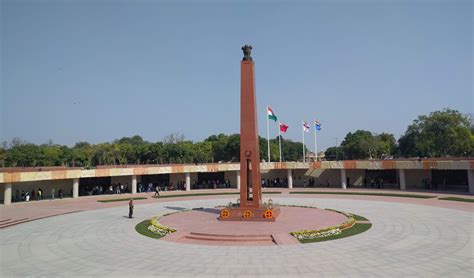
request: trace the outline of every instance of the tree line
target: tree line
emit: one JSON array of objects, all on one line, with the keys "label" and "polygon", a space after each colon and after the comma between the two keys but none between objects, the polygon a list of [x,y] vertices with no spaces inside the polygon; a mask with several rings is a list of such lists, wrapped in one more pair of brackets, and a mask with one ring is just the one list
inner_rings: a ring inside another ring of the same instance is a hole
[{"label": "tree line", "polygon": [[455,110],[447,109],[433,112],[428,115],[424,115],[418,116],[397,141],[393,134],[383,133],[377,134],[364,130],[358,130],[347,134],[340,146],[328,148],[325,153],[327,160],[346,159],[368,159],[375,158],[379,159],[396,157],[412,158],[416,157],[421,158],[428,157],[470,157],[474,156],[474,127],[471,115],[465,115]]},{"label": "tree line", "polygon": [[[86,142],[78,142],[72,147],[55,144],[51,141],[40,145],[29,143],[17,138],[8,143],[4,141],[0,149],[0,167],[64,166],[77,167],[91,167],[99,165],[154,164],[232,162],[237,162],[240,158],[240,134],[227,135],[223,134],[213,135],[200,142],[193,142],[185,139],[183,135],[172,134],[165,137],[162,141],[154,142],[149,142],[137,135],[130,137],[124,137],[111,142],[93,144]],[[326,150],[325,155],[327,160],[345,159],[360,159],[400,157],[434,157],[455,156],[459,157],[474,156],[474,130],[471,117],[462,114],[454,110],[447,109],[420,116],[414,120],[397,142],[393,134],[385,133],[377,134],[364,130],[358,130],[347,134],[340,146],[331,147]],[[293,141],[282,137],[282,157],[284,161],[297,161],[302,159],[302,143]],[[278,137],[270,139],[271,161],[279,161],[279,154]],[[259,137],[260,156],[262,160],[267,160],[267,139]]]},{"label": "tree line", "polygon": [[[78,142],[72,147],[55,144],[51,141],[45,144],[38,145],[26,142],[18,138],[14,138],[10,143],[4,142],[0,148],[0,166],[6,167],[67,166],[72,167],[91,167],[101,165],[151,164],[209,163],[220,162],[237,162],[240,158],[240,134],[229,135],[221,134],[210,136],[201,142],[186,141],[183,135],[171,134],[161,141],[155,142],[148,142],[138,135],[131,137],[123,137],[112,142],[93,144],[86,142]],[[282,155],[285,160],[290,161],[301,159],[302,143],[296,142],[282,138]],[[278,138],[270,140],[273,161],[278,160]],[[262,159],[267,159],[267,139],[259,138],[260,150]]]}]

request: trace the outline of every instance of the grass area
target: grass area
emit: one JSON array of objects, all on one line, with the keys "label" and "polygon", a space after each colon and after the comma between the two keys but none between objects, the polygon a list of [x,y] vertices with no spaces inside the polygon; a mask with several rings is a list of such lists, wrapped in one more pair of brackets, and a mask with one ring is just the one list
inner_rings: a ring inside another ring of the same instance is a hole
[{"label": "grass area", "polygon": [[374,196],[395,197],[415,198],[428,199],[432,198],[436,198],[437,196],[413,194],[408,194],[386,193],[382,193],[360,192],[323,192],[301,191],[293,191],[289,193],[292,194],[325,194],[346,195],[359,195]]},{"label": "grass area", "polygon": [[150,220],[145,220],[139,223],[135,226],[135,230],[139,233],[145,236],[150,237],[156,239],[158,239],[162,237],[162,235],[159,235],[154,233],[149,230],[148,231],[148,226],[150,226]]},{"label": "grass area", "polygon": [[310,243],[319,242],[338,239],[347,237],[359,234],[366,231],[371,228],[372,224],[370,223],[356,223],[354,226],[348,229],[342,231],[341,234],[322,238],[311,239],[305,240],[300,240],[301,243]]},{"label": "grass area", "polygon": [[354,214],[352,214],[355,220],[358,221],[369,221],[368,219],[362,216]]},{"label": "grass area", "polygon": [[441,197],[437,199],[440,200],[455,201],[462,202],[474,202],[474,199],[463,198],[457,197]]},{"label": "grass area", "polygon": [[[362,216],[354,214],[351,214],[357,222],[358,221],[369,221],[368,219]],[[346,215],[349,215],[345,213],[340,211],[328,208],[324,209],[326,210],[336,212]]]},{"label": "grass area", "polygon": [[[238,195],[241,193],[239,192],[224,192],[220,193],[201,193],[183,194],[165,195],[161,195],[158,197],[154,197],[153,195],[153,198],[165,198],[184,197],[200,196],[219,195]],[[270,191],[268,192],[263,192],[264,196],[266,194],[281,194],[281,192],[275,191]]]},{"label": "grass area", "polygon": [[98,202],[106,203],[111,202],[112,202],[129,201],[130,199],[137,200],[143,200],[148,198],[145,197],[136,197],[132,198],[126,198],[114,199],[110,199],[98,200]]}]

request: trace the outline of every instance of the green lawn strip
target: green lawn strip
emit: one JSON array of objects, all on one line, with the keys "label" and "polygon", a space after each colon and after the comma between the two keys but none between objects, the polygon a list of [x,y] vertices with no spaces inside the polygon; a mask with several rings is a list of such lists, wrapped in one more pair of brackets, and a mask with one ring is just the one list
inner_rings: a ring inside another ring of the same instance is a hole
[{"label": "green lawn strip", "polygon": [[300,240],[301,243],[310,243],[319,242],[338,239],[347,237],[359,234],[366,231],[371,228],[372,224],[370,223],[356,223],[354,226],[348,229],[342,231],[341,234],[327,237],[312,239],[304,240]]},{"label": "green lawn strip", "polygon": [[[356,221],[369,221],[368,219],[362,216],[354,214],[349,214],[353,216]],[[328,208],[324,209],[330,211],[331,211],[339,213],[346,214],[346,213],[336,210]]]},{"label": "green lawn strip", "polygon": [[[153,195],[153,198],[165,198],[184,197],[201,196],[220,195],[238,195],[241,193],[239,192],[224,192],[220,193],[202,193],[184,194],[165,195],[161,195],[158,197],[154,197]],[[281,192],[280,192],[274,191],[276,192],[263,192],[263,194],[281,194]]]},{"label": "green lawn strip", "polygon": [[135,226],[135,230],[139,233],[145,236],[150,237],[156,239],[163,237],[162,235],[156,234],[147,229],[150,225],[150,220],[145,220],[139,223]]},{"label": "green lawn strip", "polygon": [[474,202],[474,199],[463,198],[455,197],[441,197],[437,199],[440,200],[455,201],[462,202]]},{"label": "green lawn strip", "polygon": [[293,191],[289,193],[292,194],[325,194],[346,195],[361,195],[374,196],[395,197],[417,198],[425,199],[436,198],[437,196],[426,195],[410,194],[405,194],[385,193],[378,193],[350,192],[321,192],[301,191]]},{"label": "green lawn strip", "polygon": [[144,197],[132,197],[134,198],[129,198],[113,199],[97,200],[99,202],[106,203],[111,202],[128,201],[131,199],[136,200],[143,200],[148,198]]},{"label": "green lawn strip", "polygon": [[352,214],[355,220],[358,221],[369,221],[368,219],[362,216],[354,214]]}]

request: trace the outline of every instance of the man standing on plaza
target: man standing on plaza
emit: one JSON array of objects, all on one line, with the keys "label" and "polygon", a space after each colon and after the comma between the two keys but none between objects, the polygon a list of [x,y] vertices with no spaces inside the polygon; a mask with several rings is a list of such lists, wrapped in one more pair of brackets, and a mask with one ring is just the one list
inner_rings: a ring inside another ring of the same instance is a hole
[{"label": "man standing on plaza", "polygon": [[133,203],[133,199],[130,199],[129,204],[129,218],[133,218],[133,209],[134,207]]}]

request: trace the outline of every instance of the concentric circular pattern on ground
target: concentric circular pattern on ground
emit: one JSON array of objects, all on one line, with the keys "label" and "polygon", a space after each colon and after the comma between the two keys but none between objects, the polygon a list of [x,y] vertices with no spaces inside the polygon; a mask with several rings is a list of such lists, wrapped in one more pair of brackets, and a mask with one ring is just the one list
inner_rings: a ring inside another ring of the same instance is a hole
[{"label": "concentric circular pattern on ground", "polygon": [[17,276],[72,276],[77,275],[94,276],[139,276],[146,275],[182,277],[249,276],[277,277],[354,276],[389,276],[398,277],[407,275],[422,276],[472,277],[474,269],[473,249],[474,245],[474,213],[413,204],[339,199],[287,198],[274,198],[277,203],[307,205],[346,211],[368,217],[373,225],[367,232],[351,237],[319,243],[282,246],[210,246],[181,244],[152,239],[136,233],[133,227],[143,219],[187,208],[210,207],[227,204],[232,199],[226,198],[162,203],[135,207],[135,219],[126,219],[128,207],[120,207],[72,214],[39,220],[0,230],[1,244],[0,276],[4,277]]},{"label": "concentric circular pattern on ground", "polygon": [[[345,222],[348,218],[344,215],[340,213],[323,209],[313,208],[280,206],[280,214],[275,222],[235,221],[218,221],[220,209],[214,208],[207,208],[176,213],[162,217],[159,222],[164,225],[175,229],[179,232],[181,236],[173,237],[166,237],[162,239],[174,242],[217,245],[238,245],[243,243],[235,240],[240,239],[248,245],[263,245],[266,241],[259,241],[251,237],[247,237],[250,241],[246,241],[246,236],[261,236],[268,235],[271,242],[271,237],[278,238],[279,244],[294,244],[298,242],[289,233],[293,231],[306,230],[315,230],[332,226],[336,226]],[[186,236],[192,234],[213,235],[210,240],[192,240],[186,239]],[[223,241],[228,238],[230,241]]]}]

